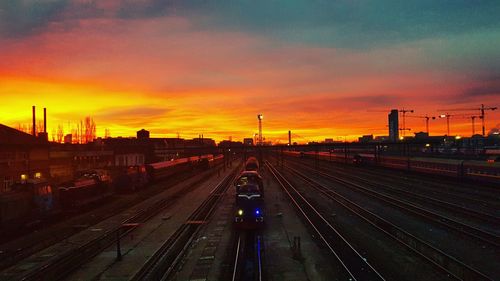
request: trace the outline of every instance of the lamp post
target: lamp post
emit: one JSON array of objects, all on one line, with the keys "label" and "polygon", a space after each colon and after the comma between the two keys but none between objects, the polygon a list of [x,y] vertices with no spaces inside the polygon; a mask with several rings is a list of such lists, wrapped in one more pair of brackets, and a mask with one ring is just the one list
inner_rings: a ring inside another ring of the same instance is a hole
[{"label": "lamp post", "polygon": [[262,146],[262,124],[263,116],[262,114],[258,114],[257,117],[259,121],[259,134],[258,145]]}]

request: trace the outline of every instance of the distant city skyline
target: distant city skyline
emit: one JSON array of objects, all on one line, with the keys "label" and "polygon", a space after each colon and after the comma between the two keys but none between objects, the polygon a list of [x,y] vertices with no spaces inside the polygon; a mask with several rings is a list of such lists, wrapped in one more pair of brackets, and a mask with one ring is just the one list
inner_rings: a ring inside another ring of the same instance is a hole
[{"label": "distant city skyline", "polygon": [[[415,115],[437,116],[446,113],[437,109],[477,108],[482,104],[499,107],[500,79],[500,1],[375,1],[326,1],[315,3],[308,1],[256,1],[226,5],[219,1],[96,1],[64,0],[28,1],[3,1],[0,6],[0,123],[13,127],[31,123],[31,105],[48,108],[48,134],[69,122],[75,123],[91,115],[97,124],[97,136],[104,136],[106,128],[115,136],[135,136],[135,132],[143,128],[150,131],[152,137],[173,137],[196,138],[200,133],[217,141],[230,138],[242,141],[258,132],[257,114],[264,113],[263,134],[266,140],[288,143],[288,130],[299,136],[298,142],[323,140],[327,138],[355,140],[365,134],[388,135],[387,115],[391,109],[412,108]],[[450,135],[471,136],[471,119],[453,117],[450,121]],[[425,119],[406,118],[407,136],[425,130]],[[446,135],[446,119],[440,118],[429,122],[431,135]],[[500,110],[486,112],[486,132],[500,125]],[[476,133],[480,133],[480,120],[476,118]],[[462,112],[478,115],[478,111]]]}]

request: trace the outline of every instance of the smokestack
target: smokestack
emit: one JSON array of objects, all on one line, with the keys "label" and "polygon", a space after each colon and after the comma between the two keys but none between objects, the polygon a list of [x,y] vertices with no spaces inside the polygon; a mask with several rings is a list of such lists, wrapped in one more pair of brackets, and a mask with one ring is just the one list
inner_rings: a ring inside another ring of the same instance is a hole
[{"label": "smokestack", "polygon": [[292,146],[291,145],[291,130],[289,130],[288,133],[288,145]]},{"label": "smokestack", "polygon": [[44,108],[44,133],[47,133],[47,129],[46,114],[46,108]]},{"label": "smokestack", "polygon": [[32,135],[35,136],[36,136],[36,121],[35,110],[35,106],[32,106]]}]

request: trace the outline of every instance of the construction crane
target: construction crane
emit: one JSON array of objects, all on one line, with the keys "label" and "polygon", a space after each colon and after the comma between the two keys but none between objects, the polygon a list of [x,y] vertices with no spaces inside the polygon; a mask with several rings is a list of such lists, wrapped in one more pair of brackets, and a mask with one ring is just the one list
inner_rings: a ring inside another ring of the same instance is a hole
[{"label": "construction crane", "polygon": [[451,109],[447,109],[437,110],[440,111],[448,112],[453,111],[480,111],[479,119],[480,118],[482,122],[482,135],[485,136],[485,112],[486,110],[490,110],[492,111],[497,109],[497,107],[487,107],[483,104],[480,104],[482,105],[478,108],[463,108]]},{"label": "construction crane", "polygon": [[447,113],[445,114],[443,114],[439,115],[439,118],[446,118],[447,124],[447,136],[451,135],[450,134],[450,124],[449,120],[451,116],[454,116],[452,115],[451,115]]},{"label": "construction crane", "polygon": [[428,135],[429,133],[429,121],[430,119],[434,120],[437,118],[434,116],[429,116],[427,115],[423,116],[419,116],[411,115],[407,117],[414,118],[418,118],[425,119],[426,123],[426,131]]},{"label": "construction crane", "polygon": [[406,122],[405,124],[406,117],[406,113],[412,113],[415,111],[413,110],[409,110],[402,108],[404,109],[399,110],[400,113],[402,113],[403,125],[401,129],[403,133],[403,139],[405,136],[405,131],[407,130],[411,130],[408,128],[406,128]]},{"label": "construction crane", "polygon": [[[412,129],[406,128],[406,114],[409,113],[414,113],[414,110],[412,109],[408,109],[403,108],[398,110],[398,112],[402,114],[402,128],[398,129],[403,132],[403,139],[405,135],[405,131],[409,131]],[[390,112],[390,110],[368,110],[368,112]]]},{"label": "construction crane", "polygon": [[474,116],[469,116],[467,117],[471,119],[472,127],[472,136],[476,135],[475,134],[475,119],[478,118],[482,119],[481,116],[476,116],[472,115]]},{"label": "construction crane", "polygon": [[442,118],[446,118],[447,120],[447,134],[449,137],[450,133],[450,119],[451,117],[456,118],[464,118],[471,119],[472,127],[472,135],[476,134],[475,133],[475,119],[478,118],[482,119],[482,117],[481,116],[462,114],[451,114],[445,113],[447,114],[442,114],[437,117]]}]

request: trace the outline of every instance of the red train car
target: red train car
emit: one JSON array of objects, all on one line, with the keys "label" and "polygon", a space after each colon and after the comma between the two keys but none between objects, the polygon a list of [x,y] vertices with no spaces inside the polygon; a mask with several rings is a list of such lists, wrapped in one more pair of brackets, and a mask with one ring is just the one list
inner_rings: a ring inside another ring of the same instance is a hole
[{"label": "red train car", "polygon": [[110,185],[110,179],[108,175],[99,173],[95,171],[85,173],[77,179],[71,182],[59,185],[59,199],[62,207],[68,209],[81,207],[103,199],[113,194]]},{"label": "red train car", "polygon": [[115,190],[120,192],[129,191],[135,191],[144,188],[150,182],[150,178],[148,174],[144,165],[139,166],[134,166],[126,167],[118,171],[115,175],[113,179],[113,183]]}]

